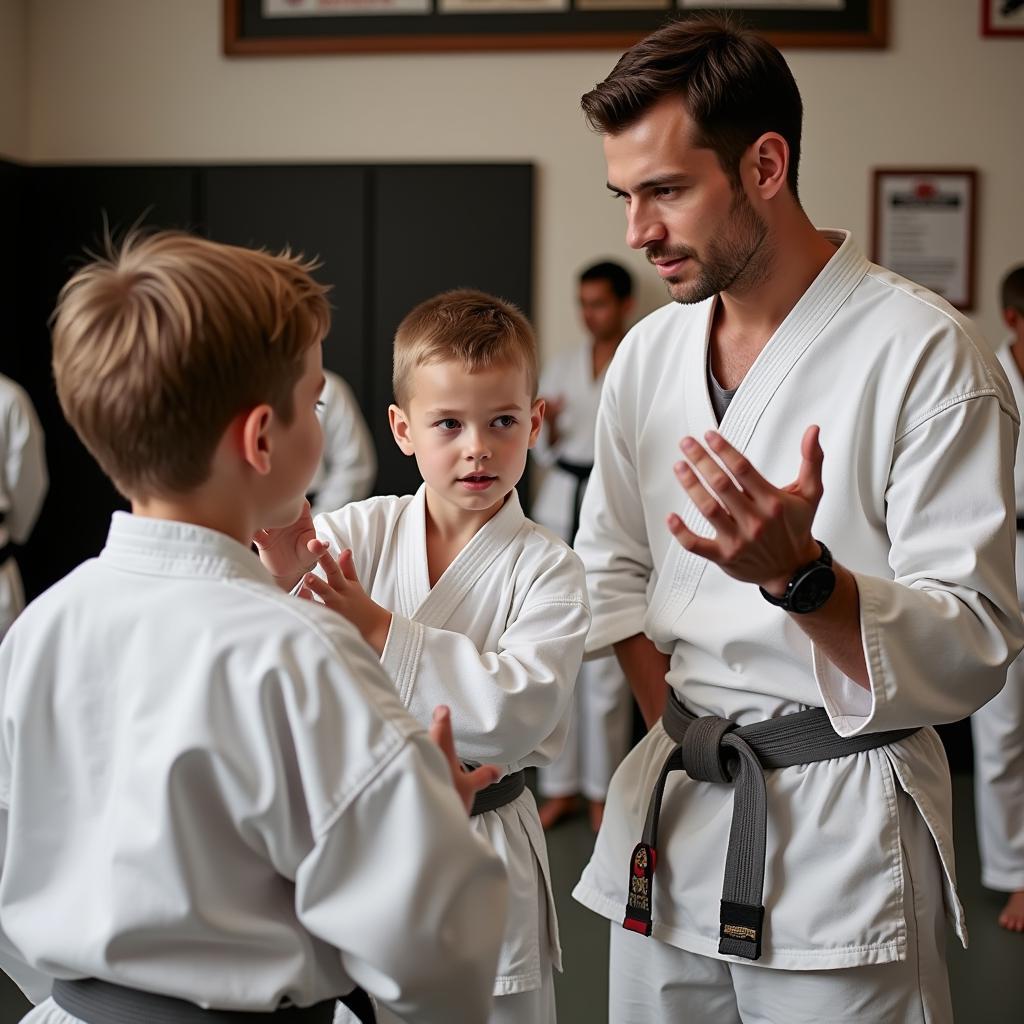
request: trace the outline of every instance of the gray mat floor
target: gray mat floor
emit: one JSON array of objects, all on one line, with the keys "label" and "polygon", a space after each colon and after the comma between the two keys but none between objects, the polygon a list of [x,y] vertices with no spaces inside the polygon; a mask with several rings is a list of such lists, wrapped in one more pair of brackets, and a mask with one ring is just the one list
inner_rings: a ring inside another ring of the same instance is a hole
[{"label": "gray mat floor", "polygon": [[[971,934],[970,948],[964,952],[951,934],[949,961],[956,1020],[962,1024],[1018,1024],[1024,1020],[1024,935],[1010,935],[998,927],[995,920],[1002,901],[1000,896],[982,889],[978,881],[978,857],[973,825],[973,801],[970,776],[954,776],[954,790],[957,812],[955,824],[959,876]],[[560,1024],[606,1024],[608,923],[573,902],[569,894],[589,856],[592,840],[586,821],[579,817],[556,828],[549,836],[549,848],[558,902],[566,973],[556,978]],[[0,1024],[12,1024],[20,1019],[27,1006],[15,987],[0,973]]]}]

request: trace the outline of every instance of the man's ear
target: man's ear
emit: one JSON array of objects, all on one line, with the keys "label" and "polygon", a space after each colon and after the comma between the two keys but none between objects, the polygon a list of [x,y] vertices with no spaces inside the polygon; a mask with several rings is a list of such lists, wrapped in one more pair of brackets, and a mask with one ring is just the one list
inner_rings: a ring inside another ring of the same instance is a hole
[{"label": "man's ear", "polygon": [[544,421],[544,415],[546,404],[544,398],[537,398],[532,405],[530,414],[531,426],[528,447],[532,449],[535,445]]},{"label": "man's ear", "polygon": [[790,156],[788,142],[777,132],[766,132],[755,141],[747,152],[746,159],[754,172],[752,184],[755,191],[763,200],[773,199],[787,184],[788,167]]},{"label": "man's ear", "polygon": [[248,412],[240,415],[238,423],[240,443],[240,453],[245,462],[259,475],[267,475],[271,468],[272,445],[270,431],[274,415],[272,407],[265,403],[257,406]]},{"label": "man's ear", "polygon": [[410,435],[409,422],[405,413],[397,404],[391,404],[388,411],[389,423],[395,442],[403,453],[408,456],[413,455],[415,450],[413,442]]}]

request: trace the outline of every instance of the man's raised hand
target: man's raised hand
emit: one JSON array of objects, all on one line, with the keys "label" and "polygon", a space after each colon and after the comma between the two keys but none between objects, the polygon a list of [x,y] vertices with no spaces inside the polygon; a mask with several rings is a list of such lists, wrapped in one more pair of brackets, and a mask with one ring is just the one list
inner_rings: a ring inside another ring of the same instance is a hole
[{"label": "man's raised hand", "polygon": [[711,539],[694,534],[674,512],[666,521],[677,542],[689,551],[716,564],[735,579],[763,586],[768,592],[780,597],[794,572],[820,557],[820,548],[810,532],[822,493],[823,454],[819,441],[819,428],[813,425],[806,430],[801,441],[801,465],[796,479],[785,488],[777,488],[762,477],[751,463],[714,430],[705,434],[705,446],[688,436],[679,443],[684,459],[674,467],[677,478],[698,510],[716,531]]},{"label": "man's raised hand", "polygon": [[499,769],[493,765],[484,765],[472,770],[465,769],[457,758],[454,745],[449,708],[440,704],[434,709],[432,722],[429,728],[430,737],[446,757],[454,786],[468,813],[472,806],[476,793],[497,781],[500,775]]}]

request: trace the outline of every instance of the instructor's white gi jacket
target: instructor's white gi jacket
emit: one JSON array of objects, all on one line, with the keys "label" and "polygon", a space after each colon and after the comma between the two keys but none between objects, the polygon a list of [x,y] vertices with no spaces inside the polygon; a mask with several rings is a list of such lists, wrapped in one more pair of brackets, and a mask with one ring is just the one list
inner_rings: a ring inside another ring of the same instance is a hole
[{"label": "instructor's white gi jacket", "polygon": [[[972,325],[937,296],[867,261],[846,233],[826,233],[839,248],[747,372],[719,427],[706,390],[707,345],[714,302],[665,306],[630,331],[609,368],[598,425],[596,467],[586,498],[577,548],[587,568],[594,621],[587,648],[600,649],[642,631],[671,656],[669,683],[691,711],[749,722],[823,706],[840,736],[949,722],[967,716],[999,690],[1024,637],[1014,580],[1014,452],[1019,420],[1005,377]],[[906,790],[929,827],[945,870],[947,906],[963,939],[963,913],[955,891],[948,768],[936,733],[928,727],[900,743],[854,756],[769,772],[763,966],[788,969],[833,968],[903,959],[906,949],[897,789]],[[784,612],[763,600],[756,586],[738,582],[678,545],[665,526],[667,513],[678,512],[693,531],[712,533],[672,474],[680,438],[717,428],[773,484],[784,487],[797,477],[802,434],[811,423],[821,425],[824,493],[812,530],[856,576],[869,692],[842,675]],[[686,950],[718,958],[718,911],[734,790],[673,773],[665,791],[653,907],[654,937]],[[659,723],[625,761],[612,782],[602,832],[574,896],[611,920],[622,921],[629,865],[658,771],[673,745]]]},{"label": "instructor's white gi jacket", "polygon": [[285,999],[304,1006],[362,986],[408,1020],[476,1024],[487,1018],[507,894],[500,861],[471,833],[444,760],[420,726],[404,711],[372,651],[349,624],[330,611],[281,593],[251,551],[222,534],[194,526],[115,513],[105,549],[28,606],[0,648],[0,962],[37,1000],[46,995],[49,978],[92,977],[225,1009],[267,1010]]},{"label": "instructor's white gi jacket", "polygon": [[[561,750],[569,723],[567,715],[590,621],[583,570],[578,558],[566,544],[525,517],[514,489],[501,510],[476,533],[431,589],[426,551],[425,485],[413,496],[371,498],[314,521],[319,538],[329,543],[334,556],[351,547],[358,577],[372,599],[394,613],[381,662],[393,680],[402,703],[420,721],[428,721],[436,704],[449,705],[457,754],[467,761],[500,765],[503,775],[533,765],[548,764]],[[560,970],[560,948],[545,843],[532,794],[527,790],[511,804],[472,818],[474,829],[498,851],[509,873],[509,914],[495,985],[496,996],[534,990],[541,985],[540,955],[550,955]],[[538,921],[538,886],[546,897],[547,921]]]}]

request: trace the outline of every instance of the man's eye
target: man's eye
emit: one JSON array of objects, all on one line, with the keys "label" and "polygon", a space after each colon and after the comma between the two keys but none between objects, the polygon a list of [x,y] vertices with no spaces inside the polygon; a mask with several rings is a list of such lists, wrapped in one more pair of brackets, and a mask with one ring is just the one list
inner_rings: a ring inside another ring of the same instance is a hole
[{"label": "man's eye", "polygon": [[508,415],[504,415],[494,419],[494,425],[503,429],[507,429],[515,425],[517,421],[514,416]]},{"label": "man's eye", "polygon": [[677,187],[661,187],[654,190],[654,193],[657,198],[671,198],[679,191]]}]

